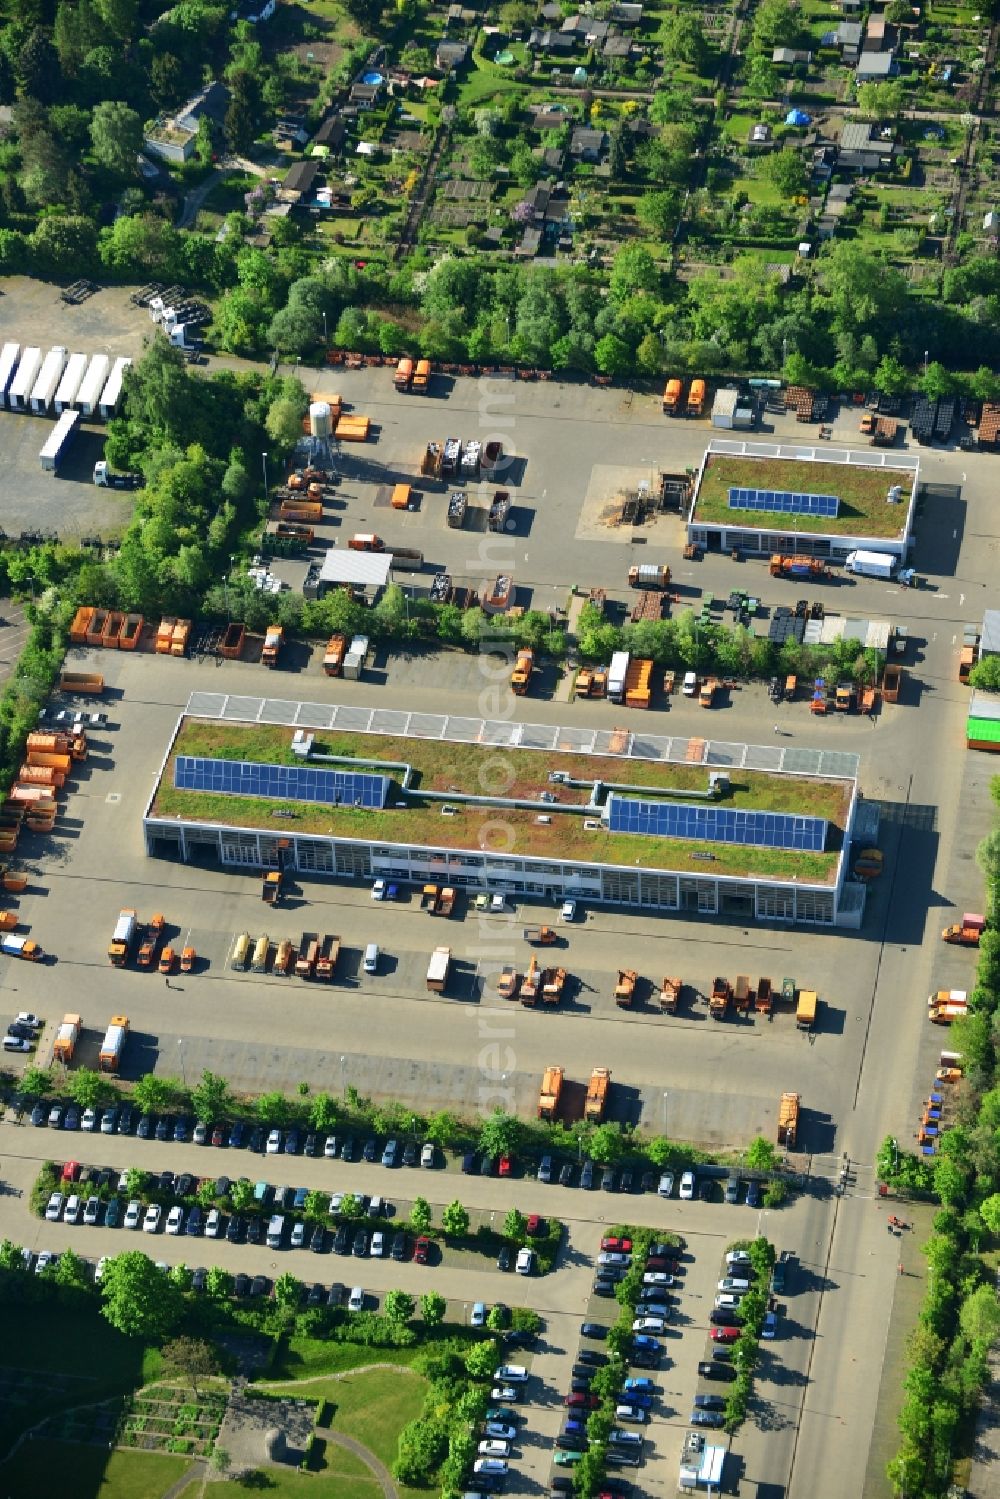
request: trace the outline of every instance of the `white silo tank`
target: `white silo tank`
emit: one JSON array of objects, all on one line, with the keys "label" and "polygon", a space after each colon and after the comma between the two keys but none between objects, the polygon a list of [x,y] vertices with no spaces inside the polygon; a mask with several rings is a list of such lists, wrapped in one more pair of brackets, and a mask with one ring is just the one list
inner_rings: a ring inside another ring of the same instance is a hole
[{"label": "white silo tank", "polygon": [[331,407],[327,402],[314,402],[309,407],[310,429],[313,437],[320,439],[329,439],[332,434]]}]

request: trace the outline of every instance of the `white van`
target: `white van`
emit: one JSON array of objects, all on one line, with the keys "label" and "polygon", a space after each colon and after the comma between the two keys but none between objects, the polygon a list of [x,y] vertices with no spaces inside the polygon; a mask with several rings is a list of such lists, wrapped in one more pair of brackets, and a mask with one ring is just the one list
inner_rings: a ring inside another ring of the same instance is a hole
[{"label": "white van", "polygon": [[270,1217],[267,1232],[267,1247],[273,1249],[281,1248],[284,1224],[284,1217],[278,1213]]},{"label": "white van", "polygon": [[380,950],[377,943],[369,943],[366,947],[363,962],[364,973],[373,974],[377,973]]}]

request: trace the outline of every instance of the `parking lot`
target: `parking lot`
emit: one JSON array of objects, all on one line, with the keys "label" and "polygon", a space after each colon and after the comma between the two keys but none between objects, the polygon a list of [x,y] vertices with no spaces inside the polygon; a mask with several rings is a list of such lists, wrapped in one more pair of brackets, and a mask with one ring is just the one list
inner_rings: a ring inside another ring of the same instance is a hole
[{"label": "parking lot", "polygon": [[[532,1114],[544,1066],[565,1066],[571,1103],[596,1065],[613,1070],[612,1117],[710,1147],[742,1149],[758,1132],[772,1138],[780,1093],[802,1093],[799,1168],[812,1173],[812,1188],[781,1214],[710,1204],[612,1198],[518,1182],[518,1205],[567,1219],[568,1251],[556,1275],[536,1282],[452,1263],[440,1268],[452,1305],[525,1297],[547,1316],[546,1338],[534,1357],[538,1412],[517,1493],[536,1494],[546,1478],[582,1317],[600,1306],[587,1301],[600,1228],[624,1217],[685,1233],[690,1255],[641,1483],[646,1493],[672,1492],[725,1243],[759,1229],[800,1257],[780,1340],[765,1349],[752,1416],[735,1441],[741,1481],[825,1496],[863,1492],[880,1362],[900,1269],[872,1196],[871,1159],[887,1131],[906,1142],[943,1038],[924,1018],[930,988],[969,986],[970,955],[939,944],[941,926],[978,902],[971,850],[982,824],[992,763],[961,748],[966,691],[954,680],[958,639],[987,603],[998,551],[991,514],[996,459],[938,451],[922,453],[924,477],[946,489],[921,503],[915,564],[931,586],[911,591],[871,581],[823,590],[827,608],[906,624],[908,688],[875,718],[811,719],[805,702],[773,706],[760,686],[736,691],[714,716],[676,696],[644,717],[605,702],[567,703],[554,672],[509,710],[518,720],[713,736],[737,742],[835,746],[861,755],[860,790],[881,805],[885,876],[872,887],[861,932],[817,932],[588,908],[566,933],[562,959],[575,981],[557,1013],[531,1012],[497,999],[486,969],[525,957],[520,924],[555,917],[550,907],[525,905],[504,918],[430,919],[412,898],[374,909],[367,886],[297,877],[277,913],[261,905],[258,874],[147,859],[139,822],[178,714],[193,690],[467,713],[490,688],[482,660],[469,654],[384,656],[362,681],[330,681],[305,651],[272,673],[257,665],[73,651],[70,665],[105,673],[109,722],[66,795],[55,835],[24,844],[30,887],[17,904],[20,925],[53,956],[51,965],[7,962],[0,973],[9,1012],[31,1007],[52,1022],[78,1008],[87,1027],[80,1058],[91,1061],[110,1014],[130,1015],[124,1074],[198,1075],[206,1066],[248,1089],[322,1087],[471,1113],[502,1103]],[[624,473],[646,463],[675,470],[699,460],[708,428],[664,421],[649,398],[558,386],[489,390],[461,380],[441,398],[395,397],[386,370],[321,375],[317,390],[337,390],[379,424],[379,440],[363,454],[384,469],[344,475],[338,535],[373,528],[471,581],[512,568],[522,602],[562,608],[573,584],[625,595],[626,568],[660,546],[686,599],[742,587],[774,605],[786,596],[761,563],[681,562],[675,518],[601,537],[595,486],[615,487],[605,461],[612,430]],[[374,503],[388,475],[413,472],[428,437],[495,435],[524,459],[506,484],[515,494],[518,530],[505,538],[446,529],[442,489],[405,517]],[[823,1005],[816,1033],[799,1034],[790,1017],[713,1025],[698,999],[716,974],[744,972],[817,988]],[[331,986],[231,970],[226,961],[238,932],[297,938],[305,927],[341,934],[341,964]],[[173,937],[198,947],[201,971],[171,979],[107,966],[106,945],[121,908],[165,912]],[[680,1016],[662,1016],[648,1001],[631,1014],[614,1008],[613,977],[627,959],[651,986],[676,973],[691,987]],[[41,1227],[19,1199],[2,1198],[5,1233],[56,1249],[78,1231],[118,1248],[114,1231]],[[47,1142],[4,1128],[5,1176],[28,1185]],[[427,953],[446,939],[458,959],[459,983],[442,997],[425,990]],[[372,1291],[421,1288],[422,1267],[365,1264]],[[470,1206],[489,1214],[510,1206],[509,1184],[481,1179],[468,1189]],[[378,976],[359,974],[360,951],[376,937],[386,957]],[[829,1195],[845,1152],[856,1165],[847,1196]],[[323,1162],[299,1162],[296,1179],[329,1183]],[[443,1202],[457,1192],[453,1177],[434,1179]],[[200,1154],[185,1146],[169,1163],[176,1170]],[[122,1161],[133,1165],[146,1142],[132,1141]],[[156,1240],[168,1259],[176,1241]]]}]

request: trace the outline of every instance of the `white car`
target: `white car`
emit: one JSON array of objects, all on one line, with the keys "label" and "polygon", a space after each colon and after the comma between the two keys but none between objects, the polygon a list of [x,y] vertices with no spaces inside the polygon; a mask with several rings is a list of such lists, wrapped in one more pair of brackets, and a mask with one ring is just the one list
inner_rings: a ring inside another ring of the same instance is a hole
[{"label": "white car", "polygon": [[271,1130],[267,1138],[266,1149],[266,1154],[278,1154],[281,1150],[281,1131],[276,1128]]},{"label": "white car", "polygon": [[485,1304],[481,1302],[477,1302],[472,1305],[470,1320],[470,1325],[475,1328],[480,1328],[485,1326],[487,1314]]},{"label": "white car", "polygon": [[385,1248],[384,1235],[382,1231],[374,1231],[371,1238],[370,1253],[371,1257],[384,1257],[385,1253]]},{"label": "white car", "polygon": [[508,1462],[502,1458],[480,1457],[474,1463],[473,1470],[475,1474],[492,1474],[503,1477],[508,1471]]},{"label": "white car", "polygon": [[617,1420],[638,1424],[645,1424],[648,1419],[647,1412],[642,1407],[628,1403],[616,1404],[615,1416]]},{"label": "white car", "polygon": [[698,686],[698,681],[697,674],[693,671],[687,671],[684,676],[682,687],[683,695],[692,697],[697,694]]},{"label": "white car", "polygon": [[83,1114],[80,1127],[83,1132],[95,1132],[97,1121],[96,1110],[92,1107],[88,1107]]},{"label": "white car", "polygon": [[665,1331],[666,1323],[664,1317],[658,1316],[641,1316],[634,1319],[631,1330],[635,1333],[659,1333]]},{"label": "white car", "polygon": [[487,1437],[513,1442],[517,1436],[517,1428],[513,1425],[497,1421],[486,1421],[484,1431]]},{"label": "white car", "polygon": [[102,1255],[97,1264],[95,1271],[95,1283],[100,1284],[103,1280],[106,1268],[110,1260],[110,1256],[106,1255]]},{"label": "white car", "polygon": [[15,1023],[37,1029],[41,1028],[44,1023],[42,1018],[31,1012],[19,1012],[15,1018]]},{"label": "white car", "polygon": [[339,1213],[344,1195],[341,1191],[330,1195],[329,1214],[332,1217]]},{"label": "white car", "polygon": [[508,1385],[496,1385],[491,1388],[491,1393],[490,1397],[493,1402],[506,1403],[516,1402],[520,1397],[520,1393],[514,1386]]},{"label": "white car", "polygon": [[742,1294],[725,1293],[715,1296],[715,1309],[738,1310],[742,1302]]},{"label": "white car", "polygon": [[603,1250],[598,1253],[598,1265],[621,1267],[628,1267],[631,1263],[631,1254],[627,1252],[608,1250]]},{"label": "white car", "polygon": [[524,1275],[532,1275],[534,1267],[534,1250],[527,1246],[523,1246],[518,1252],[515,1264],[515,1269],[517,1273]]},{"label": "white car", "polygon": [[66,1198],[62,1192],[53,1192],[50,1196],[45,1211],[45,1219],[48,1221],[58,1221],[62,1214]]},{"label": "white car", "polygon": [[134,1199],[129,1201],[125,1212],[123,1225],[125,1229],[138,1230],[142,1211],[142,1203],[138,1200]]},{"label": "white car", "polygon": [[512,1384],[525,1383],[528,1378],[528,1372],[525,1366],[510,1364],[504,1364],[495,1370],[495,1378],[503,1384]]},{"label": "white car", "polygon": [[338,1143],[335,1136],[331,1135],[326,1138],[323,1149],[323,1154],[325,1159],[336,1159],[338,1152]]},{"label": "white car", "polygon": [[359,1286],[355,1286],[351,1291],[348,1301],[348,1309],[352,1311],[363,1311],[365,1295],[363,1288]]},{"label": "white car", "polygon": [[420,1163],[422,1168],[433,1168],[435,1164],[435,1147],[433,1142],[428,1141],[422,1145]]},{"label": "white car", "polygon": [[721,1280],[717,1284],[717,1290],[721,1292],[738,1292],[743,1293],[751,1290],[751,1284],[749,1279],[729,1276]]},{"label": "white car", "polygon": [[67,1199],[64,1215],[64,1221],[69,1224],[76,1225],[79,1221],[81,1213],[81,1199],[78,1195],[74,1193]]},{"label": "white car", "polygon": [[560,912],[560,917],[561,921],[571,923],[576,920],[577,905],[575,899],[567,899],[562,904]]},{"label": "white car", "polygon": [[55,1264],[57,1257],[52,1251],[43,1250],[38,1255],[35,1265],[35,1274],[41,1274],[51,1265]]},{"label": "white car", "polygon": [[[166,1233],[175,1236],[182,1232],[184,1217],[184,1209],[179,1205],[175,1205],[169,1211],[166,1222]],[[155,1227],[145,1231],[155,1232]]]},{"label": "white car", "polygon": [[371,898],[376,901],[380,902],[385,900],[386,892],[386,881],[382,878],[378,878],[374,883],[371,892]]},{"label": "white car", "polygon": [[691,1171],[685,1171],[680,1178],[679,1196],[681,1200],[693,1200],[695,1191],[695,1174]]},{"label": "white car", "polygon": [[155,1234],[159,1229],[162,1216],[162,1207],[158,1204],[151,1204],[147,1207],[142,1226],[142,1232],[150,1234]]},{"label": "white car", "polygon": [[752,1263],[749,1252],[745,1250],[735,1250],[727,1253],[726,1258],[727,1267],[732,1271],[734,1267],[745,1265],[750,1266]]},{"label": "white car", "polygon": [[478,1443],[478,1453],[480,1457],[509,1458],[511,1449],[509,1441],[504,1440],[488,1438]]},{"label": "white car", "polygon": [[290,1239],[290,1248],[304,1248],[307,1226],[304,1221],[300,1220],[293,1224]]},{"label": "white car", "polygon": [[665,1172],[660,1177],[658,1187],[658,1195],[663,1198],[668,1198],[672,1196],[674,1185],[674,1175],[670,1172]]},{"label": "white car", "polygon": [[676,1278],[669,1273],[657,1271],[643,1273],[642,1281],[643,1285],[650,1286],[657,1286],[672,1287],[676,1282]]},{"label": "white car", "polygon": [[208,1214],[206,1221],[204,1233],[206,1238],[216,1239],[220,1237],[222,1221],[221,1212],[216,1208],[212,1208]]}]

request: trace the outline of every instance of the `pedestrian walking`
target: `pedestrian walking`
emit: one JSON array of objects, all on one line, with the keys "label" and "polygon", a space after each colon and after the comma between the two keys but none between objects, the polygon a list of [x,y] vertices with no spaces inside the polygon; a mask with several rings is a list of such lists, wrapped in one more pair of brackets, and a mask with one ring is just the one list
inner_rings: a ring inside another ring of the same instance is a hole
[{"label": "pedestrian walking", "polygon": [[775,724],[774,729],[774,733],[776,736],[781,734],[781,730],[779,725]]},{"label": "pedestrian walking", "polygon": [[167,989],[172,988],[169,977],[165,975],[165,984]]}]

